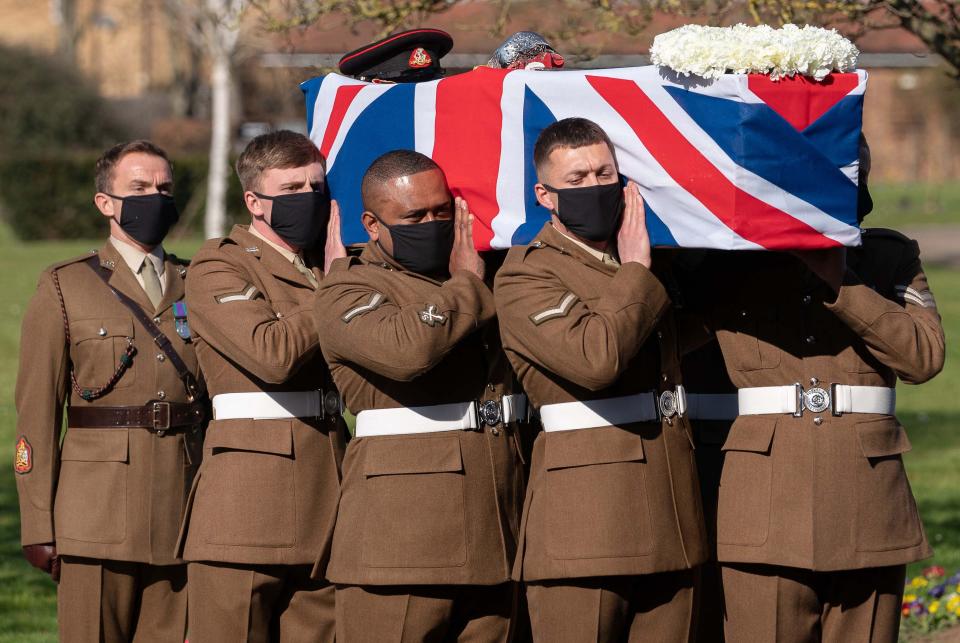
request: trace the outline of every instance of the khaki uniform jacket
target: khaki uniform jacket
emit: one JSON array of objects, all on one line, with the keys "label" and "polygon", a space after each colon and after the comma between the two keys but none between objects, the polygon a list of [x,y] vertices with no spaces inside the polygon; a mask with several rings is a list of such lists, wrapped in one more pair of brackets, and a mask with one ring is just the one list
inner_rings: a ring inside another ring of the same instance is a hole
[{"label": "khaki uniform jacket", "polygon": [[[164,565],[179,563],[174,554],[178,528],[186,497],[200,459],[201,427],[180,429],[161,436],[142,428],[68,428],[61,442],[64,407],[141,406],[152,401],[187,403],[187,392],[176,371],[126,307],[118,301],[95,272],[85,262],[89,255],[49,267],[40,277],[37,291],[29,304],[23,322],[20,363],[16,392],[17,424],[18,456],[27,455],[19,468],[30,470],[16,475],[21,511],[21,544],[56,543],[59,554]],[[113,272],[109,284],[135,301],[154,319],[193,374],[199,372],[193,344],[178,337],[171,305],[183,297],[186,264],[169,255],[165,257],[166,294],[157,310],[110,241],[99,250],[100,264]],[[96,388],[105,384],[115,372],[131,337],[137,350],[132,365],[108,393],[88,403],[71,389],[70,368],[82,388]],[[66,344],[63,315],[53,282],[54,270],[60,280],[70,331],[70,346]]]},{"label": "khaki uniform jacket", "polygon": [[[515,427],[501,424],[479,430],[355,438],[349,445],[344,463],[344,485],[328,577],[335,583],[377,585],[416,584],[498,584],[509,580],[516,544],[523,493],[523,476]],[[337,261],[322,285],[315,310],[324,353],[349,410],[357,414],[367,410],[492,400],[513,392],[511,371],[499,346],[492,293],[484,283],[469,272],[459,271],[443,283],[402,269],[375,244],[368,244],[360,257]],[[424,316],[427,311],[443,318]]]},{"label": "khaki uniform jacket", "polygon": [[[674,417],[671,421],[639,423],[540,434],[535,440],[518,557],[513,577],[528,580],[652,573],[692,568],[705,560],[707,552],[691,436],[687,420]],[[529,246],[512,249],[496,278],[495,295],[505,350],[534,406],[674,389],[679,382],[679,358],[669,299],[659,280],[641,264],[606,265],[567,239],[548,223]]]},{"label": "khaki uniform jacket", "polygon": [[[206,461],[198,476],[183,527],[184,558],[193,561],[215,561],[251,564],[311,564],[328,551],[339,494],[339,464],[342,458],[344,433],[342,418],[230,419],[211,421],[203,447]],[[243,226],[235,226],[228,237],[207,242],[195,256],[186,299],[193,314],[198,354],[211,396],[240,392],[332,390],[333,385],[319,349],[312,311],[317,292],[293,264]],[[319,281],[322,271],[312,268]]]},{"label": "khaki uniform jacket", "polygon": [[[726,441],[718,511],[718,553],[720,561],[765,563],[823,571],[895,565],[923,559],[931,554],[900,456],[911,448],[907,434],[895,417],[853,413],[834,418],[829,410],[821,414],[740,416]],[[771,253],[723,260],[703,273],[720,275],[726,301],[711,315],[731,379],[738,388],[800,384],[809,389],[815,377],[827,391],[832,383],[893,388],[898,378],[909,384],[927,381],[941,370],[944,359],[944,335],[937,310],[921,266],[917,244],[893,231],[865,230],[862,247],[848,249],[848,270],[838,296],[790,255]]]}]

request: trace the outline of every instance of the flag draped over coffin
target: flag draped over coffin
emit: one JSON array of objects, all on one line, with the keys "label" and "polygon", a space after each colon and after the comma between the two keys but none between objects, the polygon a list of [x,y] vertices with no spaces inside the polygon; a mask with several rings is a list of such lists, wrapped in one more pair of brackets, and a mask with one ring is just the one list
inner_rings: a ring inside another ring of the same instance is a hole
[{"label": "flag draped over coffin", "polygon": [[822,84],[799,77],[774,82],[764,75],[727,75],[716,81],[679,77],[650,66],[618,69],[550,72],[480,68],[436,81],[414,84],[372,84],[333,74],[303,82],[309,134],[327,159],[329,187],[342,209],[344,243],[360,243],[368,239],[360,223],[362,175],[377,156],[394,149],[412,149],[432,157],[444,170],[453,193],[466,198],[476,218],[474,236],[479,250],[528,243],[550,215],[534,198],[533,147],[540,130],[559,119],[578,116],[594,120],[609,134],[615,145],[621,174],[638,182],[645,203],[648,223],[654,245],[728,249],[798,249],[860,244],[856,218],[858,150],[866,72],[832,75]]}]

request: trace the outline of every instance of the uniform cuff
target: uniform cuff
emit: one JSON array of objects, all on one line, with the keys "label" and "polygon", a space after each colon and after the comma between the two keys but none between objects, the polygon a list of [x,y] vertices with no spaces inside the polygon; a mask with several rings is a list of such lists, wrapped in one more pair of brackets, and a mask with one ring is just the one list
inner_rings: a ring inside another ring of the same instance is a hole
[{"label": "uniform cuff", "polygon": [[42,512],[34,510],[28,514],[21,514],[21,545],[24,546],[38,544],[47,544],[55,542],[55,536],[52,512]]}]

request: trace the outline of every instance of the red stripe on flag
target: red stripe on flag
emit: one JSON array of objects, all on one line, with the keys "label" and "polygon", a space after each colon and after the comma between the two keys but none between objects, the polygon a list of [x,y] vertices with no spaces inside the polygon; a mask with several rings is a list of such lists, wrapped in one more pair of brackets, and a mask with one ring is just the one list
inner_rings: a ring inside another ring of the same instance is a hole
[{"label": "red stripe on flag", "polygon": [[710,212],[741,237],[771,250],[782,249],[808,249],[841,246],[811,226],[741,190],[694,147],[656,106],[633,80],[588,76],[588,80],[601,97],[608,102],[631,127],[644,145],[674,181],[703,204]]},{"label": "red stripe on flag", "polygon": [[492,221],[499,211],[496,197],[501,151],[502,112],[500,107],[505,70],[481,69],[472,73],[455,76],[441,80],[438,84],[436,98],[435,140],[433,158],[444,170],[449,185],[456,186],[453,193],[466,199],[475,218],[473,231],[475,245],[478,250],[490,249],[493,236]]},{"label": "red stripe on flag", "polygon": [[811,80],[801,75],[783,78],[777,81],[772,81],[770,76],[762,74],[748,74],[748,88],[800,132],[818,119],[858,86],[859,79],[856,73],[832,73],[822,81]]},{"label": "red stripe on flag", "polygon": [[320,148],[321,153],[325,159],[327,158],[341,126],[346,113],[359,91],[365,87],[365,85],[345,85],[338,88],[324,134]]}]

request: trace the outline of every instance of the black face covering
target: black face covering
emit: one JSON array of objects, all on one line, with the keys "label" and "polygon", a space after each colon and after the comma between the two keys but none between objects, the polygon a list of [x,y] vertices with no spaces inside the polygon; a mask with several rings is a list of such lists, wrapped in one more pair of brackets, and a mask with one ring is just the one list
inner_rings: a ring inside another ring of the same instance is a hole
[{"label": "black face covering", "polygon": [[862,223],[865,217],[872,212],[874,205],[873,201],[866,183],[860,182],[858,186],[857,217],[858,223]]},{"label": "black face covering", "polygon": [[584,187],[559,189],[543,184],[546,189],[557,193],[558,202],[555,212],[560,220],[571,232],[579,237],[597,242],[607,241],[613,238],[619,228],[624,208],[623,187],[618,183],[614,183]]},{"label": "black face covering", "polygon": [[253,192],[259,198],[273,201],[270,226],[277,235],[292,246],[301,249],[309,248],[318,242],[325,233],[330,214],[330,200],[325,192],[311,191],[282,195],[268,196]]},{"label": "black face covering", "polygon": [[377,217],[381,224],[389,230],[393,245],[393,258],[408,271],[426,275],[439,275],[447,272],[454,241],[454,223],[452,219],[428,221],[423,223],[404,225],[388,225]]},{"label": "black face covering", "polygon": [[161,243],[170,229],[179,220],[179,214],[173,197],[160,193],[156,193],[144,195],[134,195],[122,197],[106,193],[113,198],[122,201],[119,220],[120,227],[129,237],[146,246],[155,246]]}]

